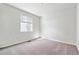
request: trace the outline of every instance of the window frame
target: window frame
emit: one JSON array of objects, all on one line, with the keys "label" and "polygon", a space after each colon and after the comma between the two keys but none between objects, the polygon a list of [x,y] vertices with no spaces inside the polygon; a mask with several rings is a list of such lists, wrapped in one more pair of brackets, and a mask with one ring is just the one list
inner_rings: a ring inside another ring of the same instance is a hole
[{"label": "window frame", "polygon": [[[23,15],[19,16],[21,17],[20,22],[20,32],[32,32],[33,30],[33,20],[32,22],[33,19],[31,17]],[[25,24],[24,26],[22,25]],[[29,20],[30,20],[30,21],[29,22]],[[25,26],[26,26],[26,27],[25,28]],[[30,26],[30,27],[29,28],[29,26]]]}]

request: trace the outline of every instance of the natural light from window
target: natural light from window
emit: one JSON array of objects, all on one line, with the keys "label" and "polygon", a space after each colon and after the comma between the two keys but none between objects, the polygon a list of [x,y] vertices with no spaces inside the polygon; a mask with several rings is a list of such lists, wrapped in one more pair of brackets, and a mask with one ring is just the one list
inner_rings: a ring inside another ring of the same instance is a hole
[{"label": "natural light from window", "polygon": [[32,32],[32,28],[33,26],[32,22],[32,18],[24,15],[21,15],[21,17],[20,21],[21,19],[20,24],[20,32]]}]

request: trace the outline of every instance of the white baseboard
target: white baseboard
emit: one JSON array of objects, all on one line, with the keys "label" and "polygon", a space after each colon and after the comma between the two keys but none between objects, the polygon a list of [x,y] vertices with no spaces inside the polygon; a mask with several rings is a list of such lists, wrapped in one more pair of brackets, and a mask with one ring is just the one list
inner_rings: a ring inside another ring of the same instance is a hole
[{"label": "white baseboard", "polygon": [[76,46],[77,44],[76,43],[72,43],[68,42],[55,39],[52,38],[52,39],[42,37],[42,39],[46,39],[59,42],[67,44],[74,45]]}]

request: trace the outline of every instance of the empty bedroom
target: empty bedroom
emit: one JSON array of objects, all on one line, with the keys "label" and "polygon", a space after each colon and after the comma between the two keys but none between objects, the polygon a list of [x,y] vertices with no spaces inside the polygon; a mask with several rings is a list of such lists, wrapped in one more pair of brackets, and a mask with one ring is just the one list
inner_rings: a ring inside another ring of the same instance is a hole
[{"label": "empty bedroom", "polygon": [[78,27],[79,23],[79,3],[0,3],[0,55],[79,55],[79,25]]}]

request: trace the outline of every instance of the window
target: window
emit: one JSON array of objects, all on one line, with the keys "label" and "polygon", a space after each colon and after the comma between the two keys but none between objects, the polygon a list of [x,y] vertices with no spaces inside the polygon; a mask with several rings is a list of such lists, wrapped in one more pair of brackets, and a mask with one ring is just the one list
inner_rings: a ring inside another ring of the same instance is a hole
[{"label": "window", "polygon": [[33,26],[32,22],[32,18],[30,17],[26,17],[28,16],[21,15],[21,18],[20,29],[21,32],[31,32],[32,30],[32,26]]}]

